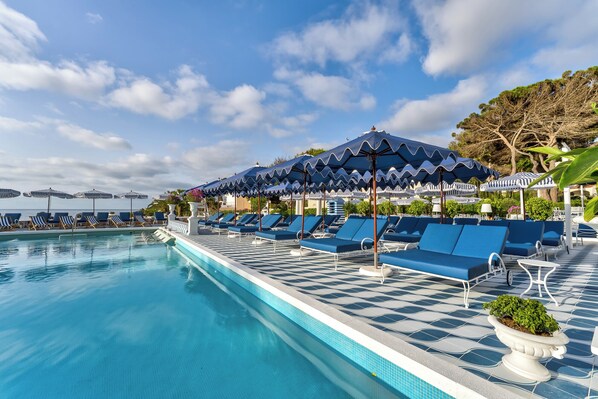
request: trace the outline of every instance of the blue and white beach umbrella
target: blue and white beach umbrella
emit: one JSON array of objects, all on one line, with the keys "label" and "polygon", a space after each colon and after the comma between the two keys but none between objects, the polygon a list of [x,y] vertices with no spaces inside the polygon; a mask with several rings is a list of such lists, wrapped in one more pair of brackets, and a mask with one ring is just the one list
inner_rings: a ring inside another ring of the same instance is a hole
[{"label": "blue and white beach umbrella", "polygon": [[130,214],[132,218],[133,212],[133,208],[132,204],[134,199],[149,199],[148,195],[136,192],[135,192],[131,190],[130,192],[118,194],[114,195],[114,198],[121,199],[130,199]]},{"label": "blue and white beach umbrella", "polygon": [[14,198],[20,196],[21,194],[20,192],[15,190],[9,189],[0,188],[0,199],[5,199]]},{"label": "blue and white beach umbrella", "polygon": [[[525,209],[524,190],[529,188],[530,184],[542,175],[540,174],[529,172],[520,172],[513,175],[500,178],[481,185],[480,187],[480,191],[488,192],[505,191],[519,191],[520,199],[520,210],[525,220]],[[547,177],[531,188],[535,190],[540,189],[548,189],[556,187],[556,185],[551,177]]]},{"label": "blue and white beach umbrella", "polygon": [[449,184],[443,184],[442,189],[439,184],[428,183],[422,186],[415,189],[415,194],[422,196],[440,196],[441,194],[454,196],[473,195],[476,193],[477,189],[476,185],[465,183],[456,182]]},{"label": "blue and white beach umbrella", "polygon": [[[444,148],[391,135],[383,131],[379,131],[374,127],[369,131],[357,138],[311,158],[305,161],[306,170],[322,171],[327,167],[335,173],[343,168],[348,174],[354,171],[362,174],[369,171],[372,176],[377,176],[378,170],[387,173],[392,167],[399,173],[408,166],[418,169],[427,162],[433,165],[437,165],[448,159],[455,161],[460,157],[457,152]],[[377,179],[372,179],[372,185],[374,212],[373,238],[374,242],[374,268],[361,268],[366,272],[381,273],[378,268],[377,219],[376,191],[377,187]]]},{"label": "blue and white beach umbrella", "polygon": [[92,208],[94,214],[95,212],[95,200],[98,199],[112,199],[113,195],[109,193],[98,191],[100,190],[93,189],[88,191],[75,193],[74,196],[76,198],[92,199]]},{"label": "blue and white beach umbrella", "polygon": [[74,196],[65,192],[60,191],[50,188],[48,189],[36,190],[24,193],[22,194],[26,197],[37,198],[47,198],[47,212],[50,213],[51,198],[54,197],[64,199],[70,199],[74,198]]}]

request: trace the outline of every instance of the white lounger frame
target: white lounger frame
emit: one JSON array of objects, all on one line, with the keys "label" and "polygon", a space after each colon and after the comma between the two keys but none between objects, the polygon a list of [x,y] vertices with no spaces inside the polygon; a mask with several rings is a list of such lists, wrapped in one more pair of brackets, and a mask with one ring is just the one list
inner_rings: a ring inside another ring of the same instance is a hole
[{"label": "white lounger frame", "polygon": [[[464,304],[465,308],[469,308],[469,297],[471,289],[480,283],[489,280],[489,279],[499,275],[506,274],[507,285],[511,286],[512,282],[512,272],[507,270],[503,260],[500,255],[494,252],[488,257],[488,272],[485,273],[471,280],[466,280],[445,276],[438,274],[414,270],[410,268],[382,263],[382,271],[386,266],[395,269],[404,270],[416,273],[449,280],[453,281],[462,282],[464,293]],[[382,272],[381,284],[385,282],[384,273]],[[493,262],[494,259],[498,260],[498,265],[494,265]]]}]

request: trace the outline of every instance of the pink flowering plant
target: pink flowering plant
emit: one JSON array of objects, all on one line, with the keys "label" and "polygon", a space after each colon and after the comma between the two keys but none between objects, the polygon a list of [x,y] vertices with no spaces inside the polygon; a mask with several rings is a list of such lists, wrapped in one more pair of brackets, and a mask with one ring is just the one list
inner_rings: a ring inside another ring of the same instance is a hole
[{"label": "pink flowering plant", "polygon": [[186,194],[185,199],[189,202],[199,202],[201,201],[206,197],[201,189],[196,188],[191,190]]},{"label": "pink flowering plant", "polygon": [[514,205],[509,208],[508,207],[507,213],[510,214],[516,214],[520,213],[520,207],[515,205]]}]

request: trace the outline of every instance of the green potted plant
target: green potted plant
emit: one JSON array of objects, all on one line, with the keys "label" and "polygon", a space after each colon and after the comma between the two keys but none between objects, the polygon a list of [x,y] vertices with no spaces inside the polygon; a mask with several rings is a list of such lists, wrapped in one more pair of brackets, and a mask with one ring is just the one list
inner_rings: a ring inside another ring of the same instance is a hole
[{"label": "green potted plant", "polygon": [[502,357],[504,366],[519,375],[534,381],[549,381],[550,373],[543,365],[539,363],[539,359],[551,357],[562,359],[566,351],[566,345],[569,341],[568,337],[560,330],[557,321],[547,313],[546,309],[541,302],[531,299],[525,299],[510,295],[500,295],[494,300],[483,305],[489,313],[488,320],[494,328],[498,339],[512,350]]}]

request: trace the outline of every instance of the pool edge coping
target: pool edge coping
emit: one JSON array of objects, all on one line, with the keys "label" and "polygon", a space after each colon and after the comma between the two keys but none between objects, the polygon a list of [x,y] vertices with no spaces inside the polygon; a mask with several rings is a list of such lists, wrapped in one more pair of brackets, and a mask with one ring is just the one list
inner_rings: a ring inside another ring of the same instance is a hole
[{"label": "pool edge coping", "polygon": [[360,345],[431,385],[456,398],[477,398],[500,399],[507,397],[523,397],[514,392],[480,377],[458,366],[431,354],[400,338],[389,334],[316,299],[300,292],[260,272],[200,244],[180,233],[169,231],[163,228],[164,231],[178,239],[249,281],[257,285],[310,316],[349,338]]}]

